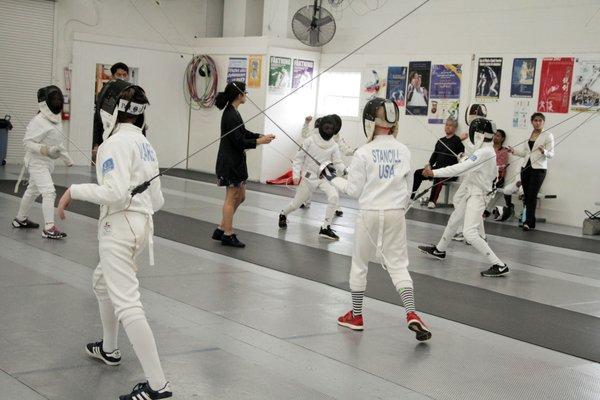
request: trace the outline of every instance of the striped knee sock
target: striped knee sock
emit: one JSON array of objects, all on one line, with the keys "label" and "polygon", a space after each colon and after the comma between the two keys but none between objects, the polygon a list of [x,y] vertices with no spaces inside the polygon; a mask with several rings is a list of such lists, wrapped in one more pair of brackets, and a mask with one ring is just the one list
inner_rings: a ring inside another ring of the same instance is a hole
[{"label": "striped knee sock", "polygon": [[405,288],[401,288],[399,291],[405,310],[406,313],[413,312],[415,312],[415,310],[414,293],[413,288],[409,287]]},{"label": "striped knee sock", "polygon": [[353,305],[353,309],[352,311],[354,316],[358,316],[362,315],[363,301],[364,295],[364,291],[351,291],[352,301]]}]

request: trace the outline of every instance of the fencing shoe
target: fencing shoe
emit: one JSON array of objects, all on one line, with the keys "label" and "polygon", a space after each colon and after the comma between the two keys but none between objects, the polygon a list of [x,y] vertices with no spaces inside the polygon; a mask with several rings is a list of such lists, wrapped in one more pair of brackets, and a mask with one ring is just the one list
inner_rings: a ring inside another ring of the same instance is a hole
[{"label": "fencing shoe", "polygon": [[335,240],[339,240],[339,236],[335,233],[335,231],[331,229],[330,225],[329,225],[325,228],[321,227],[319,233],[320,236],[328,239]]},{"label": "fencing shoe", "polygon": [[14,228],[25,229],[35,229],[39,228],[39,224],[35,223],[28,219],[20,220],[16,218],[12,221],[12,225]]},{"label": "fencing shoe", "polygon": [[150,388],[148,382],[144,382],[136,385],[130,394],[126,395],[119,396],[119,400],[150,400],[170,398],[173,396],[170,386],[168,381],[163,388],[156,391]]},{"label": "fencing shoe", "polygon": [[432,335],[418,315],[414,312],[407,313],[407,318],[408,328],[416,334],[416,339],[419,341],[425,341],[430,339]]},{"label": "fencing shoe", "polygon": [[430,255],[438,259],[443,259],[447,256],[445,251],[439,251],[434,244],[431,246],[418,246],[418,249],[422,252],[426,254]]},{"label": "fencing shoe", "polygon": [[503,276],[509,273],[509,268],[505,265],[503,266],[496,264],[484,271],[481,271],[481,276],[488,277],[498,277]]},{"label": "fencing shoe", "polygon": [[115,366],[121,364],[121,352],[117,349],[109,353],[104,352],[103,347],[103,341],[92,343],[88,343],[85,347],[87,354],[91,357],[98,359],[102,361],[106,364],[111,366]]},{"label": "fencing shoe", "polygon": [[361,331],[364,329],[363,322],[363,315],[354,316],[352,310],[350,310],[344,315],[338,318],[338,325],[346,327],[353,330]]}]

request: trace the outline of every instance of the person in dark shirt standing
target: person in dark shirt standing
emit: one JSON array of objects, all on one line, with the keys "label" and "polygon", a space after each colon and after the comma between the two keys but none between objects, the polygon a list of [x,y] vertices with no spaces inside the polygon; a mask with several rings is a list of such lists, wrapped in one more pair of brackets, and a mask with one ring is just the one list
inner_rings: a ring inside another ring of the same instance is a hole
[{"label": "person in dark shirt standing", "polygon": [[[458,121],[449,117],[445,123],[445,137],[441,138],[437,141],[433,152],[428,163],[424,168],[440,169],[458,163],[457,155],[464,152],[464,146],[460,138],[455,134],[458,127]],[[443,185],[441,182],[449,179],[438,178],[434,178],[434,186],[431,190],[427,208],[435,208]],[[411,198],[415,198],[416,192],[424,179],[430,180],[432,178],[425,178],[422,174],[423,169],[417,169],[414,173],[414,178]],[[455,177],[449,180],[456,180]]]},{"label": "person in dark shirt standing", "polygon": [[[100,109],[98,105],[102,103],[105,92],[106,83],[96,97],[93,128],[92,160],[95,161],[98,148],[103,142],[103,137],[102,137],[104,129],[100,114]],[[112,77],[111,82],[118,79],[126,81],[129,81],[129,68],[124,62],[118,62],[112,65],[110,69]]]},{"label": "person in dark shirt standing", "polygon": [[223,111],[221,122],[221,137],[216,164],[216,174],[218,181],[218,186],[226,186],[226,196],[222,211],[223,215],[221,223],[213,233],[212,238],[221,242],[224,246],[245,247],[245,244],[239,241],[233,231],[233,216],[237,209],[245,199],[245,186],[248,175],[246,159],[246,150],[253,149],[258,145],[270,143],[275,137],[274,135],[263,135],[251,132],[246,129],[241,116],[237,108],[246,101],[246,85],[242,82],[234,81],[227,84],[225,90],[217,95],[215,105]]}]

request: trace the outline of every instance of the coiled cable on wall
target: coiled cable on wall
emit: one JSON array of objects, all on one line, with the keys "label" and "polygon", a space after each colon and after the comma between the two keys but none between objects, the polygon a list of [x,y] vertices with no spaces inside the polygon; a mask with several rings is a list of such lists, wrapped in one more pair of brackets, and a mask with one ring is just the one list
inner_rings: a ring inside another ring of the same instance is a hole
[{"label": "coiled cable on wall", "polygon": [[195,108],[211,108],[214,104],[217,93],[218,81],[218,70],[215,62],[209,55],[197,55],[192,58],[186,69],[184,80],[184,85],[187,85],[187,98],[190,105]]}]

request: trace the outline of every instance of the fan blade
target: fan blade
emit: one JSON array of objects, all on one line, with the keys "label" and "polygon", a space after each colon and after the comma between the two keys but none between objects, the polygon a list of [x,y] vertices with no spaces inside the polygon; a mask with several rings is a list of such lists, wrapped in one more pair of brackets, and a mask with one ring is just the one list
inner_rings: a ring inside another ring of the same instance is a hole
[{"label": "fan blade", "polygon": [[311,46],[318,46],[319,44],[319,30],[317,29],[311,29],[310,32],[309,42]]},{"label": "fan blade", "polygon": [[295,13],[297,14],[294,17],[294,19],[302,24],[306,27],[310,27],[312,22],[313,21],[304,15],[299,13]]},{"label": "fan blade", "polygon": [[319,27],[327,24],[333,21],[333,20],[332,16],[328,15],[327,17],[321,18],[316,21],[316,26],[320,26]]}]

